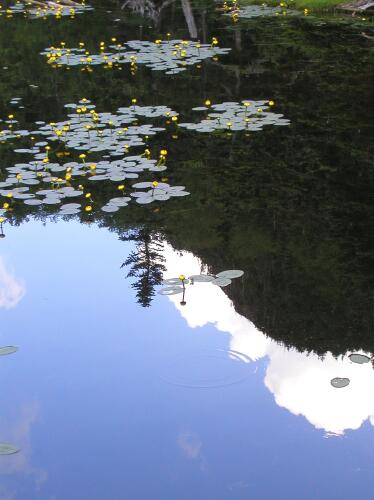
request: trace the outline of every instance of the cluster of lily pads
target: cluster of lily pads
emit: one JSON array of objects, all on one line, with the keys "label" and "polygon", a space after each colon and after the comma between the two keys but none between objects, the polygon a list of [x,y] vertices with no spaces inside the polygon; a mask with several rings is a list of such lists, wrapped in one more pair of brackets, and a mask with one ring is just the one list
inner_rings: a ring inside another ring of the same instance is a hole
[{"label": "cluster of lily pads", "polygon": [[179,123],[179,126],[191,130],[208,133],[220,130],[224,130],[239,131],[244,130],[255,131],[262,130],[265,125],[273,125],[280,126],[289,125],[290,121],[281,114],[275,113],[269,110],[274,105],[274,101],[258,101],[244,100],[240,102],[224,102],[219,104],[204,106],[193,108],[193,111],[204,112],[206,117],[197,123]]},{"label": "cluster of lily pads", "polygon": [[25,108],[24,107],[22,104],[22,98],[18,97],[13,97],[9,102],[9,104],[13,106],[13,107],[17,107],[21,109]]},{"label": "cluster of lily pads", "polygon": [[221,287],[225,287],[231,284],[233,279],[238,278],[244,275],[244,271],[240,270],[226,270],[214,275],[206,274],[192,275],[188,278],[184,275],[180,275],[179,277],[167,279],[163,281],[163,285],[167,285],[166,287],[162,288],[157,292],[161,295],[166,295],[185,294],[186,286],[187,284],[193,285],[196,283],[209,283]]},{"label": "cluster of lily pads", "polygon": [[0,14],[5,14],[9,17],[11,17],[15,14],[22,14],[26,17],[31,19],[42,18],[50,16],[54,16],[58,19],[66,16],[75,17],[76,14],[81,14],[88,11],[93,10],[93,6],[87,5],[83,2],[79,4],[74,2],[72,5],[61,5],[63,4],[49,2],[44,5],[37,5],[36,2],[29,2],[26,0],[25,2],[17,1],[12,5],[8,6],[5,8],[0,8]]},{"label": "cluster of lily pads", "polygon": [[235,19],[243,18],[248,19],[260,17],[278,16],[283,15],[293,15],[297,14],[297,11],[291,10],[284,7],[279,6],[273,7],[265,5],[249,5],[238,9],[227,12],[223,15],[230,16]]},{"label": "cluster of lily pads", "polygon": [[142,107],[135,104],[129,107],[121,107],[115,113],[96,112],[96,106],[87,99],[83,99],[77,104],[66,104],[65,107],[74,111],[67,115],[68,119],[63,121],[46,123],[42,121],[36,122],[37,128],[31,131],[15,128],[18,122],[13,115],[8,115],[8,120],[4,121],[6,127],[0,131],[0,142],[16,138],[42,136],[43,141],[34,142],[31,148],[15,150],[19,153],[32,153],[35,160],[42,160],[47,156],[43,149],[48,145],[46,141],[63,143],[65,147],[79,151],[102,152],[106,151],[112,156],[122,156],[124,151],[133,146],[140,146],[145,144],[143,138],[164,130],[164,128],[156,127],[150,124],[138,125],[138,117],[150,118],[171,117],[177,116],[176,112],[165,106],[156,106]]},{"label": "cluster of lily pads", "polygon": [[[11,444],[2,442],[0,442],[0,455],[9,455],[14,454],[20,451],[20,449]],[[5,347],[0,347],[0,356],[8,355],[17,352],[18,348],[14,346],[3,346]]]},{"label": "cluster of lily pads", "polygon": [[[286,15],[298,15],[299,11],[290,9],[287,3],[282,1],[276,6],[269,6],[265,3],[257,5],[240,6],[240,1],[236,0],[225,0],[221,8],[220,8],[226,16],[230,16],[233,20],[235,22],[242,18],[249,19],[253,18]],[[307,9],[305,9],[304,14],[307,14]]]},{"label": "cluster of lily pads", "polygon": [[124,43],[117,43],[106,47],[104,42],[100,42],[100,52],[95,54],[86,49],[83,42],[76,48],[66,48],[64,42],[62,47],[50,47],[44,50],[41,54],[47,57],[47,62],[57,67],[66,66],[93,66],[104,65],[109,68],[115,65],[129,64],[132,66],[142,64],[153,70],[164,71],[168,74],[175,74],[184,71],[186,67],[197,64],[204,60],[228,53],[230,49],[217,47],[217,39],[213,38],[210,45],[194,41],[178,40],[156,40],[155,42],[135,40]]},{"label": "cluster of lily pads", "polygon": [[[145,138],[165,129],[148,124],[138,124],[138,118],[143,117],[149,118],[176,117],[176,113],[166,106],[150,107],[137,106],[134,98],[132,106],[119,108],[116,113],[96,113],[95,106],[87,99],[81,99],[78,104],[69,104],[65,107],[74,110],[65,121],[54,123],[36,122],[38,128],[30,131],[15,128],[18,123],[11,114],[5,122],[6,128],[0,132],[0,141],[5,142],[12,139],[31,140],[31,147],[14,149],[14,153],[31,156],[31,161],[16,164],[6,168],[8,175],[0,184],[0,195],[6,199],[2,209],[9,209],[16,200],[21,200],[27,205],[61,205],[59,214],[66,215],[76,214],[83,208],[81,203],[62,203],[67,198],[84,197],[86,205],[83,210],[91,211],[93,203],[90,186],[99,181],[111,182],[118,195],[110,199],[101,209],[106,212],[114,212],[128,205],[131,199],[140,204],[147,204],[156,201],[165,201],[173,197],[185,196],[189,194],[183,186],[171,186],[165,182],[154,181],[134,184],[135,191],[129,193],[130,197],[125,196],[125,180],[139,178],[140,174],[147,172],[152,176],[165,170],[167,150],[161,150],[158,160],[151,158],[151,151],[147,147],[143,154],[133,155],[127,154],[130,147],[145,146]],[[51,154],[58,159],[73,150],[79,154],[79,160],[61,163],[52,159]],[[103,157],[94,162],[88,161],[88,153]],[[42,140],[35,139],[39,134]],[[30,187],[35,188],[32,193]]]},{"label": "cluster of lily pads", "polygon": [[[348,356],[350,360],[354,363],[359,364],[364,364],[369,363],[369,362],[374,360],[374,358],[363,354],[355,353],[353,353]],[[350,383],[350,379],[345,377],[336,377],[331,380],[331,385],[335,388],[343,388],[349,385]]]}]

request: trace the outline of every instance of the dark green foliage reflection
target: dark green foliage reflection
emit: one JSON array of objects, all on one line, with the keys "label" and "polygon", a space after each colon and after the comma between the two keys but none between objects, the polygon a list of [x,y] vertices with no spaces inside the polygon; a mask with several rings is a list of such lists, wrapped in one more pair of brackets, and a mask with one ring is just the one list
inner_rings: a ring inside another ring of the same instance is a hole
[{"label": "dark green foliage reflection", "polygon": [[[175,1],[146,20],[134,14],[129,16],[112,4],[112,13],[101,12],[97,4],[94,12],[85,14],[84,24],[68,19],[26,22],[22,19],[0,20],[0,48],[2,63],[0,70],[1,119],[11,112],[22,122],[61,120],[65,115],[64,105],[86,97],[103,110],[113,111],[129,104],[135,96],[140,106],[169,106],[187,123],[196,123],[197,114],[191,110],[209,100],[213,105],[226,102],[274,100],[273,111],[285,116],[291,124],[284,127],[266,126],[261,130],[217,130],[201,133],[181,127],[170,119],[165,131],[151,138],[147,146],[155,156],[165,147],[168,152],[168,181],[171,186],[185,185],[191,196],[173,198],[165,204],[146,206],[134,204],[113,214],[95,209],[108,201],[108,185],[100,183],[92,187],[93,212],[76,215],[82,222],[95,222],[136,243],[137,249],[124,261],[140,304],[149,306],[165,270],[161,242],[168,241],[174,248],[194,252],[214,275],[223,269],[244,269],[245,275],[225,289],[239,313],[247,317],[268,335],[290,346],[323,354],[329,350],[336,354],[358,350],[374,352],[373,261],[373,191],[374,187],[372,110],[374,65],[371,39],[362,36],[363,29],[359,22],[317,17],[256,18],[256,22],[232,24],[230,17],[221,15],[210,2],[196,2],[188,15]],[[62,41],[75,48],[82,39],[108,43],[108,25],[120,43],[138,39],[154,41],[156,29],[161,38],[191,38],[190,31],[196,30],[197,37],[205,44],[217,36],[220,46],[233,49],[221,59],[208,60],[179,74],[167,75],[139,66],[135,72],[126,66],[110,69],[98,67],[91,72],[75,68],[50,68],[39,52]],[[1,181],[5,175],[4,168],[22,159],[15,159],[10,143],[1,144]],[[30,210],[22,203],[15,205],[8,224],[20,224],[29,218]],[[32,211],[40,218],[55,214],[53,206]],[[22,97],[23,109],[14,109],[9,102],[16,97]],[[365,33],[372,34],[371,25],[365,25]],[[143,154],[142,148],[132,154]]]}]

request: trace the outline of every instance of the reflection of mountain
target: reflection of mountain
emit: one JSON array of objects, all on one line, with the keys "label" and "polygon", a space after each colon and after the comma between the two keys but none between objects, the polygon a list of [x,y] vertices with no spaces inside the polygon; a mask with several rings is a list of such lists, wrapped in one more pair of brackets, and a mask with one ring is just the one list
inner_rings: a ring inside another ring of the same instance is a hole
[{"label": "reflection of mountain", "polygon": [[[230,349],[244,353],[254,361],[267,356],[269,361],[266,371],[264,383],[273,394],[278,405],[286,408],[296,415],[302,415],[315,427],[331,433],[341,434],[348,429],[358,429],[366,419],[374,420],[374,372],[370,363],[363,365],[352,364],[347,357],[334,358],[331,354],[327,354],[323,359],[314,354],[302,353],[283,347],[264,335],[247,319],[236,312],[230,300],[220,288],[209,284],[188,286],[187,305],[183,307],[179,304],[179,295],[169,297],[191,328],[201,327],[208,323],[214,324],[218,330],[230,334]],[[166,254],[166,266],[170,277],[182,272],[199,273],[201,268],[199,260],[190,253],[177,253],[168,246]],[[351,384],[343,390],[334,389],[329,381],[336,376],[351,378]]]},{"label": "reflection of mountain", "polygon": [[7,269],[3,258],[0,256],[0,308],[10,309],[16,307],[21,300],[25,294],[26,290],[24,284],[15,278],[13,274]]}]

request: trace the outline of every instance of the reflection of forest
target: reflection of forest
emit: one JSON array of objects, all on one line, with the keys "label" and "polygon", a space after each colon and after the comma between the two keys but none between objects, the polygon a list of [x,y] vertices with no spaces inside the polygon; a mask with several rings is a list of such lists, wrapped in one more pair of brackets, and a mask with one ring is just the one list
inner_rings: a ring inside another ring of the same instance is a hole
[{"label": "reflection of forest", "polygon": [[[132,206],[111,216],[105,216],[99,209],[101,199],[107,200],[107,186],[100,183],[92,187],[95,201],[93,213],[81,215],[83,221],[95,220],[126,237],[135,238],[140,252],[129,256],[129,266],[141,263],[134,276],[138,281],[137,293],[145,305],[149,304],[162,273],[162,252],[152,261],[144,258],[148,244],[160,238],[168,241],[177,249],[187,249],[203,260],[213,273],[230,268],[244,269],[245,277],[224,290],[233,300],[236,308],[270,336],[289,345],[322,353],[328,350],[338,353],[357,347],[373,353],[373,212],[372,205],[373,179],[371,117],[368,104],[372,95],[371,79],[373,64],[368,41],[348,27],[326,24],[323,30],[311,19],[286,19],[276,25],[274,20],[257,22],[250,30],[240,24],[227,28],[227,20],[215,16],[213,7],[207,1],[192,11],[198,38],[204,41],[219,33],[220,47],[235,47],[230,55],[203,65],[200,70],[191,68],[174,79],[140,67],[134,77],[124,72],[97,70],[91,76],[79,71],[51,70],[36,53],[52,43],[43,32],[14,19],[11,24],[2,21],[0,36],[3,64],[9,68],[0,83],[3,99],[0,105],[2,115],[8,112],[7,102],[24,89],[25,112],[17,111],[17,118],[28,123],[39,119],[56,120],[64,116],[63,105],[84,94],[94,100],[99,110],[113,110],[128,104],[134,95],[144,104],[166,104],[179,111],[184,121],[198,120],[191,108],[202,104],[206,98],[216,102],[244,99],[275,99],[277,110],[291,120],[291,127],[267,128],[248,137],[244,133],[203,135],[167,127],[167,132],[154,138],[149,146],[156,155],[163,146],[169,150],[167,174],[172,185],[184,184],[192,194],[187,198],[170,201],[154,213],[150,207]],[[158,20],[160,33],[175,32],[188,36],[191,28],[184,9],[177,2],[164,6]],[[85,29],[97,41],[107,32],[106,15],[94,12],[86,17]],[[61,21],[61,38],[74,45],[83,36],[77,24]],[[139,39],[139,25],[126,25],[126,31],[119,22],[115,36]],[[28,217],[28,207],[18,203],[13,212],[13,223],[20,223]],[[6,165],[15,160],[8,143],[1,149],[1,162]],[[30,82],[39,85],[38,93],[29,88]],[[14,57],[13,46],[19,47],[20,57]],[[26,38],[29,42],[27,48],[20,42]],[[147,28],[143,27],[143,37],[147,38]],[[357,100],[358,81],[361,95]]]}]

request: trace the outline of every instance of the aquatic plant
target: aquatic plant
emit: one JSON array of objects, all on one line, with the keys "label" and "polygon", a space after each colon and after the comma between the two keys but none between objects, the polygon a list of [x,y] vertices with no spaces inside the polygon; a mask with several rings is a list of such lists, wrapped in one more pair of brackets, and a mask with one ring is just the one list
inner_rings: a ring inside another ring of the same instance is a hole
[{"label": "aquatic plant", "polygon": [[[147,146],[142,154],[128,155],[130,148],[144,146],[149,137],[165,129],[148,123],[142,125],[137,121],[141,118],[155,119],[176,117],[177,113],[165,106],[140,107],[133,97],[131,106],[119,108],[116,113],[99,113],[89,99],[82,98],[78,104],[67,104],[65,108],[73,110],[64,121],[46,123],[42,121],[36,122],[37,128],[31,131],[16,129],[18,122],[12,114],[4,122],[6,126],[0,133],[0,142],[29,140],[29,147],[15,148],[14,153],[32,156],[32,160],[27,163],[18,163],[5,169],[9,174],[0,184],[0,195],[6,199],[2,209],[10,210],[17,200],[22,200],[24,204],[32,206],[47,205],[60,205],[65,198],[85,197],[89,203],[82,208],[82,203],[67,203],[61,205],[60,214],[71,215],[83,210],[88,213],[92,211],[94,203],[91,194],[91,186],[97,182],[110,182],[117,193],[100,209],[105,212],[115,212],[124,207],[133,199],[140,204],[146,204],[155,201],[166,201],[172,197],[185,196],[189,194],[183,186],[172,186],[158,181],[154,176],[166,169],[167,149],[161,149],[158,160],[151,158],[151,151]],[[133,185],[136,191],[127,193],[132,197],[125,196],[125,180],[136,179],[145,171],[154,178],[146,183]],[[75,161],[59,162],[74,152],[78,157]],[[136,189],[150,187],[145,193]],[[89,161],[89,156],[95,155],[95,161]],[[38,134],[42,140],[37,141]]]},{"label": "aquatic plant", "polygon": [[0,347],[0,356],[12,354],[18,351],[18,347],[14,346],[3,346],[5,347]]},{"label": "aquatic plant", "polygon": [[343,388],[349,385],[350,383],[350,379],[346,378],[336,377],[331,380],[331,385],[335,388]]},{"label": "aquatic plant", "polygon": [[[374,359],[373,356],[370,357],[366,355],[358,353],[351,353],[348,357],[353,363],[360,364],[364,364],[368,363],[372,360]],[[337,377],[331,380],[331,385],[335,388],[343,388],[349,385],[350,381],[348,378],[343,378]]]},{"label": "aquatic plant", "polygon": [[262,130],[264,126],[270,125],[281,126],[289,125],[291,123],[282,115],[269,110],[276,104],[272,100],[266,101],[258,101],[244,100],[240,102],[225,102],[218,104],[211,105],[209,100],[209,106],[194,107],[192,111],[205,112],[206,117],[197,123],[179,123],[179,127],[198,132],[202,132],[209,133],[220,130],[229,131],[239,131],[243,130],[254,131]]},{"label": "aquatic plant", "polygon": [[9,455],[17,453],[21,450],[20,449],[11,444],[7,443],[0,443],[0,455]]},{"label": "aquatic plant", "polygon": [[227,286],[233,282],[231,281],[244,275],[244,271],[240,270],[226,270],[214,275],[207,274],[193,275],[188,278],[183,274],[176,278],[170,278],[163,281],[163,284],[167,286],[160,289],[158,293],[161,295],[168,295],[183,294],[181,305],[186,305],[185,297],[187,284],[193,285],[196,283],[209,283],[221,287]]},{"label": "aquatic plant", "polygon": [[229,12],[225,12],[224,15],[229,16],[235,21],[242,19],[249,19],[261,17],[277,16],[296,15],[301,14],[297,11],[286,8],[285,4],[279,6],[273,7],[264,4],[262,5],[252,5],[241,7],[235,10]]},{"label": "aquatic plant", "polygon": [[155,71],[163,71],[167,74],[174,74],[185,71],[187,67],[197,64],[204,60],[226,54],[232,49],[228,48],[219,48],[217,39],[213,37],[211,45],[187,40],[156,40],[155,42],[134,40],[123,43],[118,42],[114,45],[106,46],[104,42],[99,43],[99,53],[93,53],[86,48],[83,42],[77,48],[69,48],[65,46],[47,48],[40,54],[46,56],[47,62],[54,67],[73,66],[80,66],[89,67],[103,65],[108,69],[128,63],[134,70],[137,65],[144,65]]},{"label": "aquatic plant", "polygon": [[85,12],[93,10],[93,7],[83,2],[69,2],[69,5],[64,4],[57,1],[55,2],[42,3],[37,1],[32,1],[26,0],[24,3],[18,0],[14,4],[10,5],[5,8],[0,8],[0,15],[4,15],[7,17],[13,17],[13,15],[21,14],[25,17],[31,19],[43,18],[53,16],[57,19],[68,16],[72,18]]}]

